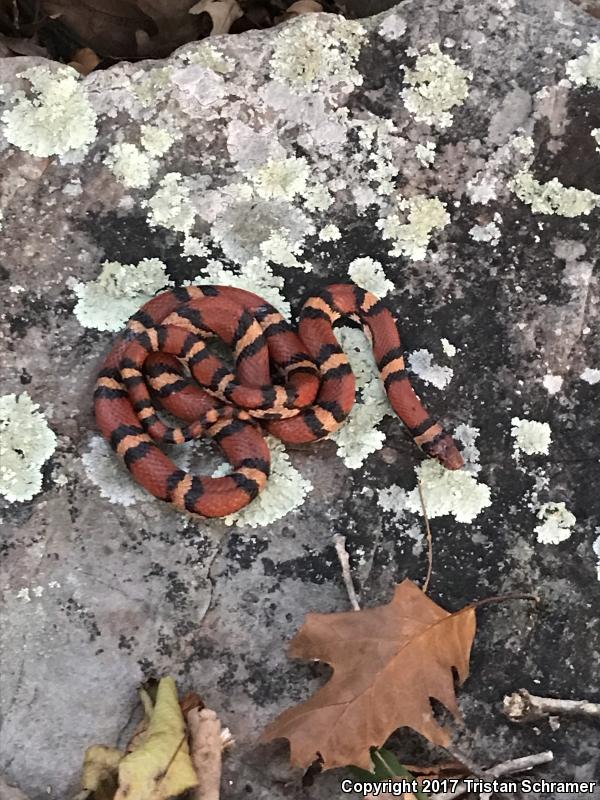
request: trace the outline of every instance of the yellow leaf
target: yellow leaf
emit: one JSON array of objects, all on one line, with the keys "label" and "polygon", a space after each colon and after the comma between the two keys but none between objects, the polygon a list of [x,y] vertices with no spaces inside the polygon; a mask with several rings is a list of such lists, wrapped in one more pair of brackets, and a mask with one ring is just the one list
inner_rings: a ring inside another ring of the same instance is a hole
[{"label": "yellow leaf", "polygon": [[123,757],[123,753],[117,749],[101,745],[95,745],[88,748],[85,754],[81,780],[82,790],[81,797],[86,797],[93,793],[95,800],[112,800],[117,787],[117,775],[119,763]]},{"label": "yellow leaf", "polygon": [[161,679],[158,688],[155,706],[152,710],[148,726],[136,749],[123,758],[119,766],[119,787],[113,800],[165,800],[176,796],[198,785],[197,776],[191,761],[188,747],[185,724],[178,700],[177,691],[174,679],[170,677]]}]

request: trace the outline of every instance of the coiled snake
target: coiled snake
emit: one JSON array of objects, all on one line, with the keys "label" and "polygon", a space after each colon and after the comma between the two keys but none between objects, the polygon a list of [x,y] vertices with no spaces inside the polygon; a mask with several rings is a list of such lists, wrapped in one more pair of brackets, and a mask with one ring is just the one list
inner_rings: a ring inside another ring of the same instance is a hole
[{"label": "coiled snake", "polygon": [[[372,294],[352,284],[334,284],[309,297],[301,311],[297,333],[273,306],[251,292],[226,286],[194,286],[173,289],[157,295],[132,316],[104,363],[95,385],[95,414],[100,430],[137,481],[153,495],[183,510],[207,517],[225,516],[245,506],[265,487],[270,472],[270,454],[262,428],[290,445],[311,442],[324,438],[343,424],[355,401],[355,379],[347,359],[335,336],[333,324],[344,317],[360,322],[371,337],[374,354],[392,407],[423,451],[450,469],[459,469],[465,463],[454,441],[429,415],[411,385],[405,367],[396,320],[384,303]],[[205,435],[217,442],[234,469],[228,476],[215,478],[193,475],[177,467],[158,444],[177,444]],[[206,346],[207,339],[217,336],[233,350],[235,365],[233,371]],[[187,424],[172,427],[158,416],[155,398],[165,410]],[[272,369],[279,380],[273,384]]]}]

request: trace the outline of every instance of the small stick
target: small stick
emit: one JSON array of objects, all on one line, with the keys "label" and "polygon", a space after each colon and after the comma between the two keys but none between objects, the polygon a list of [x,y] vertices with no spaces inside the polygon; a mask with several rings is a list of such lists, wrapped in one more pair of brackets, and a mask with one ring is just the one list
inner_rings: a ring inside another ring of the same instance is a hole
[{"label": "small stick", "polygon": [[470,757],[461,750],[452,745],[448,745],[443,748],[456,760],[465,766],[469,771],[472,774],[479,778],[483,778],[485,774],[486,770],[471,760]]},{"label": "small stick", "polygon": [[187,723],[189,728],[191,740],[191,758],[199,780],[198,786],[193,792],[193,800],[219,800],[222,764],[222,752],[223,746],[220,721],[214,710],[193,708],[187,713]]},{"label": "small stick", "polygon": [[521,689],[503,698],[503,712],[512,722],[529,722],[542,719],[547,716],[584,716],[600,720],[600,703],[595,703],[582,700],[569,700],[536,696],[531,694],[526,689]]},{"label": "small stick", "polygon": [[360,611],[360,607],[358,599],[352,579],[350,569],[349,555],[346,549],[346,538],[340,534],[335,534],[333,538],[337,555],[341,566],[343,579],[350,603],[354,611]]},{"label": "small stick", "polygon": [[428,570],[426,578],[422,588],[423,593],[427,593],[432,573],[433,561],[433,550],[432,535],[424,497],[423,487],[420,479],[417,484],[424,518],[428,547]]},{"label": "small stick", "polygon": [[[510,760],[499,764],[482,773],[481,777],[487,780],[492,780],[503,776],[525,771],[550,762],[553,760],[553,754],[550,750],[544,752]],[[463,795],[472,790],[468,788],[468,785],[461,781],[454,792],[441,793],[431,796],[430,800],[453,800]]]}]

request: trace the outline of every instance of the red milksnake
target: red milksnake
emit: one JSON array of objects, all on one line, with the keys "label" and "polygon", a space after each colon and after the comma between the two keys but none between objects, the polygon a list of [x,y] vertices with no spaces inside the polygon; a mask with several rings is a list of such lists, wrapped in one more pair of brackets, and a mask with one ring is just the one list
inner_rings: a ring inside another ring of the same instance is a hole
[{"label": "red milksnake", "polygon": [[[345,317],[361,322],[371,335],[374,354],[392,407],[408,428],[417,445],[449,469],[459,469],[465,463],[454,441],[429,415],[411,385],[406,371],[396,320],[388,308],[372,294],[352,284],[334,284],[309,297],[301,310],[297,333],[275,308],[256,295],[237,288],[221,286],[193,286],[166,291],[146,303],[131,319],[104,362],[95,387],[95,415],[101,431],[137,481],[152,494],[182,510],[208,517],[224,516],[245,507],[265,486],[270,472],[270,455],[262,428],[287,443],[298,444],[323,439],[342,425],[355,402],[355,377],[335,335],[332,324]],[[196,476],[179,469],[158,446],[162,443],[176,444],[205,435],[217,441],[234,470],[228,476],[216,478]],[[216,335],[234,350],[234,371],[208,349],[206,340]],[[158,415],[154,401],[186,424],[170,428]],[[279,380],[273,384],[272,369]]]}]

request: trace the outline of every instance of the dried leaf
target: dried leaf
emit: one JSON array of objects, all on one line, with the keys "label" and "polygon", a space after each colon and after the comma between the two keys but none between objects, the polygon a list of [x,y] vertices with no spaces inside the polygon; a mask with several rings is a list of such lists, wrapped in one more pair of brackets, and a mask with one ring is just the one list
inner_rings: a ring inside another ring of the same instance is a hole
[{"label": "dried leaf", "polygon": [[84,759],[81,783],[82,791],[78,796],[81,800],[93,794],[95,800],[113,800],[117,788],[118,766],[124,754],[119,750],[101,745],[94,745],[86,750]]},{"label": "dried leaf", "polygon": [[213,26],[211,31],[211,35],[216,35],[229,32],[232,25],[236,20],[243,16],[243,12],[236,0],[200,0],[188,10],[190,14],[197,15],[205,12],[209,14],[211,18]]},{"label": "dried leaf", "polygon": [[185,724],[178,700],[174,678],[166,677],[161,680],[158,687],[156,703],[152,710],[147,729],[139,740],[139,746],[123,758],[119,766],[119,788],[113,800],[166,800],[196,786],[198,782],[190,757],[187,741]]},{"label": "dried leaf", "polygon": [[312,0],[298,0],[291,4],[287,11],[287,15],[299,15],[311,13],[318,13],[323,11],[323,6],[319,3]]},{"label": "dried leaf", "polygon": [[153,710],[154,704],[146,688],[142,687],[139,692],[140,698],[144,711],[144,715],[137,725],[126,747],[126,753],[129,753],[138,748],[141,744],[147,729]]},{"label": "dried leaf", "polygon": [[135,3],[127,0],[81,0],[75,4],[70,0],[43,0],[42,7],[46,13],[59,19],[78,39],[83,47],[88,47],[103,57],[116,58],[136,57],[137,53],[135,38],[135,31],[139,29],[146,30],[150,35],[157,33],[156,26],[152,19],[142,12]]},{"label": "dried leaf", "polygon": [[10,57],[15,55],[28,56],[35,56],[48,58],[49,54],[46,48],[35,43],[31,38],[15,37],[10,37],[0,33],[0,57]]},{"label": "dried leaf", "polygon": [[54,18],[58,18],[80,43],[82,47],[88,47],[102,58],[120,59],[157,58],[167,57],[177,47],[201,37],[202,31],[198,20],[187,13],[194,0],[81,0],[75,4],[70,0],[42,0],[44,12]]},{"label": "dried leaf", "polygon": [[405,580],[397,588],[390,604],[354,612],[308,615],[304,625],[291,643],[290,657],[324,661],[334,667],[331,679],[306,702],[287,710],[268,726],[261,738],[266,741],[281,737],[290,740],[292,764],[306,768],[319,756],[325,769],[353,765],[371,770],[370,748],[381,746],[396,728],[408,726],[438,745],[447,745],[450,741],[450,733],[434,719],[430,699],[434,698],[443,704],[456,718],[460,718],[455,692],[452,669],[456,669],[461,683],[468,677],[470,652],[476,628],[475,611],[469,607],[454,613],[449,613],[433,602],[411,580]]},{"label": "dried leaf", "polygon": [[192,709],[197,708],[201,711],[204,707],[204,703],[200,695],[194,691],[190,691],[180,699],[180,707],[185,718]]},{"label": "dried leaf", "polygon": [[219,800],[220,796],[221,769],[223,745],[221,733],[221,724],[214,710],[193,708],[187,715],[187,722],[189,727],[191,739],[191,756],[199,781],[195,796],[200,800]]},{"label": "dried leaf", "polygon": [[91,48],[80,48],[73,53],[72,59],[68,64],[82,74],[86,75],[92,72],[97,67],[101,60]]}]

